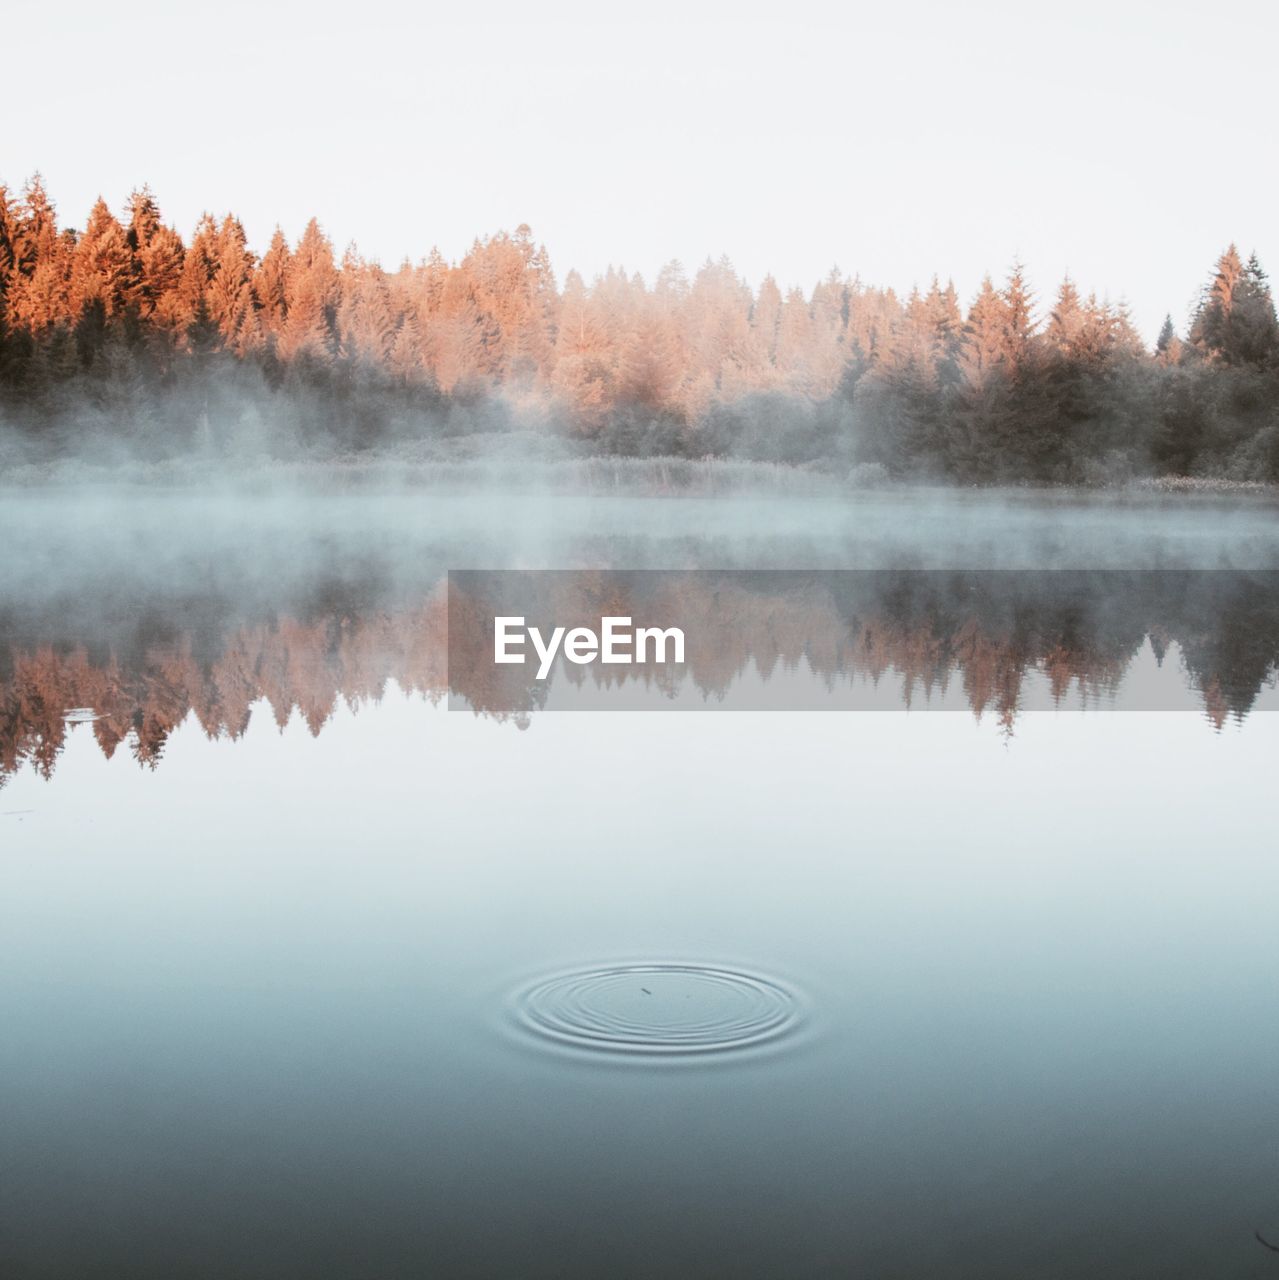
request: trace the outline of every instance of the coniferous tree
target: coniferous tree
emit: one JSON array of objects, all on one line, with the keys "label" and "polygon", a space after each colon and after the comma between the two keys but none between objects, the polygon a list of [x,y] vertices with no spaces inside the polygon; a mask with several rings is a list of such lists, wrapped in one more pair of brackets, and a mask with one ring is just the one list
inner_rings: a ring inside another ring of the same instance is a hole
[{"label": "coniferous tree", "polygon": [[258,266],[253,279],[254,292],[260,311],[262,326],[268,341],[273,346],[283,328],[287,312],[286,282],[290,271],[291,254],[282,230],[276,226],[269,247]]},{"label": "coniferous tree", "polygon": [[988,275],[984,280],[970,310],[963,332],[959,356],[960,368],[967,383],[975,388],[986,385],[995,374],[1006,369],[1013,348],[1011,324],[1007,299],[995,289]]},{"label": "coniferous tree", "polygon": [[197,354],[207,354],[219,345],[219,330],[210,312],[210,287],[217,269],[219,247],[217,227],[211,215],[206,213],[202,216],[184,256],[182,268],[174,293],[173,311],[179,327],[181,345],[186,351]]},{"label": "coniferous tree", "polygon": [[343,258],[341,277],[341,297],[336,318],[339,349],[344,357],[372,367],[386,366],[397,331],[397,322],[385,274],[380,267],[362,260],[352,245]]},{"label": "coniferous tree", "polygon": [[3,343],[6,326],[6,300],[10,276],[14,266],[10,202],[7,188],[0,183],[0,343]]},{"label": "coniferous tree", "polygon": [[339,280],[331,245],[316,220],[311,218],[289,263],[285,283],[285,317],[278,341],[279,355],[286,361],[305,361],[321,366],[331,362],[334,352],[334,321],[339,292]]},{"label": "coniferous tree", "polygon": [[74,248],[74,235],[62,236],[57,230],[55,207],[45,191],[40,175],[36,174],[25,184],[20,198],[11,208],[9,223],[11,265],[6,301],[9,328],[35,338],[57,323],[70,321],[68,285],[71,252]]},{"label": "coniferous tree", "polygon": [[256,332],[256,307],[252,284],[256,260],[247,245],[247,238],[240,220],[228,215],[219,227],[213,243],[212,273],[204,293],[209,320],[218,332],[221,345],[226,349],[242,355],[253,349]]},{"label": "coniferous tree", "polygon": [[1182,350],[1182,343],[1176,332],[1171,315],[1167,314],[1159,333],[1156,344],[1156,357],[1162,365],[1175,365],[1180,361]]},{"label": "coniferous tree", "polygon": [[1005,344],[1008,363],[1015,369],[1019,369],[1029,361],[1035,329],[1033,314],[1034,299],[1025,278],[1024,269],[1020,262],[1015,262],[1002,294],[1005,306],[1004,321],[1006,328]]},{"label": "coniferous tree", "polygon": [[70,306],[82,359],[88,362],[101,350],[108,326],[121,320],[127,308],[133,305],[136,289],[135,260],[124,229],[103,200],[98,198],[72,256],[68,286]]},{"label": "coniferous tree", "polygon": [[422,361],[422,342],[419,325],[415,316],[410,313],[403,317],[394,335],[388,357],[388,366],[393,376],[407,386],[422,380],[425,371]]},{"label": "coniferous tree", "polygon": [[1078,289],[1068,275],[1060,286],[1055,304],[1049,316],[1045,332],[1046,342],[1051,350],[1062,356],[1071,357],[1078,355],[1080,338],[1085,324],[1085,316]]},{"label": "coniferous tree", "polygon": [[1279,350],[1279,325],[1267,277],[1254,253],[1250,256],[1237,289],[1231,327],[1235,363],[1262,366],[1274,360]]},{"label": "coniferous tree", "polygon": [[186,250],[178,234],[162,223],[159,208],[148,187],[144,187],[131,195],[129,203],[130,215],[127,240],[134,258],[135,270],[133,305],[146,333],[154,323],[170,340],[186,323],[180,313],[179,288]]},{"label": "coniferous tree", "polygon": [[1219,258],[1214,276],[1204,290],[1191,327],[1190,340],[1197,349],[1208,356],[1225,358],[1230,348],[1230,317],[1234,306],[1235,292],[1243,274],[1243,266],[1235,245],[1231,244]]},{"label": "coniferous tree", "polygon": [[750,323],[756,346],[756,360],[761,370],[771,370],[776,360],[780,320],[783,301],[782,293],[773,277],[768,274],[761,284],[752,307]]},{"label": "coniferous tree", "polygon": [[608,409],[612,406],[614,390],[614,370],[608,356],[606,337],[582,277],[575,271],[570,271],[566,278],[560,306],[560,321],[557,334],[555,368],[553,378],[555,391],[577,410],[584,425],[590,430],[598,430]]},{"label": "coniferous tree", "polygon": [[954,285],[950,280],[944,290],[940,288],[938,278],[934,275],[928,292],[923,301],[923,317],[928,329],[931,357],[940,378],[944,381],[952,381],[955,361],[958,355],[963,328],[963,319]]}]

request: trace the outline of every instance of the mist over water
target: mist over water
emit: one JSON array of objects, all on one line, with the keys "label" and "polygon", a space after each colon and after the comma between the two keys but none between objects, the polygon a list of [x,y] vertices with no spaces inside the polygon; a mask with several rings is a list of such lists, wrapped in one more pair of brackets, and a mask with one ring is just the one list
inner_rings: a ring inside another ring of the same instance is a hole
[{"label": "mist over water", "polygon": [[[1276,523],[1267,500],[882,491],[701,497],[558,491],[534,473],[505,490],[235,484],[216,492],[95,486],[7,492],[0,505],[0,1016],[0,1272],[45,1277],[892,1276],[1185,1278],[1273,1274],[1254,1230],[1279,1234],[1279,1134],[1270,1104],[1276,1055],[1273,807]],[[550,697],[603,698],[593,715],[560,714],[514,699],[447,709],[457,685],[447,574],[565,569],[571,590],[637,588],[633,570],[669,569],[687,607],[733,620],[687,665],[692,706],[786,691],[785,711],[636,716],[617,710],[644,680],[574,684],[557,671]],[[1089,679],[1101,690],[1158,679],[1185,711],[1062,714]],[[920,691],[909,715],[807,714],[856,684],[901,707],[907,675]],[[941,671],[928,696],[965,714],[923,716],[922,678]]]},{"label": "mist over water", "polygon": [[372,561],[391,584],[412,583],[449,568],[1024,568],[1028,569],[1273,568],[1279,555],[1279,506],[1270,495],[1103,494],[1026,490],[846,490],[815,479],[796,490],[763,476],[725,492],[676,489],[663,495],[628,479],[565,487],[575,477],[533,467],[499,485],[483,470],[458,483],[387,485],[383,476],[355,485],[241,476],[213,486],[90,484],[0,490],[0,536],[7,553],[0,561],[0,583],[6,594],[76,592],[109,576],[156,591],[184,589],[194,579],[248,595],[266,581],[290,586],[325,577],[354,577]]}]

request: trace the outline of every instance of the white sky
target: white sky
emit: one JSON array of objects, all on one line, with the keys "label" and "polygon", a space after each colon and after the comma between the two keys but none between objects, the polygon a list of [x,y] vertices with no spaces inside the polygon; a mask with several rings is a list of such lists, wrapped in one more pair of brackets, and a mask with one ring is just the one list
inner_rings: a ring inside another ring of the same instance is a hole
[{"label": "white sky", "polygon": [[478,235],[528,222],[549,248],[560,280],[573,265],[589,276],[613,262],[651,277],[671,257],[691,268],[725,252],[753,285],[767,272],[808,288],[833,265],[903,290],[940,272],[969,299],[985,269],[999,274],[1020,254],[1045,304],[1066,269],[1085,288],[1127,299],[1148,338],[1169,310],[1179,325],[1218,253],[1232,238],[1279,274],[1279,171],[1273,145],[1276,105],[1269,65],[1279,10],[1238,0],[1041,4],[1021,3],[636,4],[612,17],[605,3],[467,6],[400,3],[137,3],[127,6],[71,0],[27,9],[9,28],[0,178],[14,188],[39,167],[67,224],[80,225],[99,191],[118,209],[133,186],[149,181],[166,215],[186,235],[203,209],[238,212],[260,251],[278,220],[292,239],[315,213],[341,250],[350,239],[389,267],[438,247],[453,259]]}]

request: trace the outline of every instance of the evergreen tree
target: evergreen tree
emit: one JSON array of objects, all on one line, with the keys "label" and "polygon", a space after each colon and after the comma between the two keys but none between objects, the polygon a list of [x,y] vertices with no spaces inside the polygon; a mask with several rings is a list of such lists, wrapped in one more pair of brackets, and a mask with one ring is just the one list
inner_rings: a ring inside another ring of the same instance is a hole
[{"label": "evergreen tree", "polygon": [[1167,314],[1159,333],[1156,344],[1156,357],[1161,364],[1168,365],[1174,365],[1179,362],[1182,350],[1182,344],[1176,332],[1171,315]]},{"label": "evergreen tree", "polygon": [[1011,320],[1006,296],[995,290],[991,278],[986,276],[969,312],[960,347],[959,362],[965,381],[975,387],[985,385],[996,371],[1006,369],[1013,349]]},{"label": "evergreen tree", "polygon": [[954,285],[950,280],[944,290],[940,288],[938,278],[934,275],[928,292],[923,301],[923,315],[928,330],[932,362],[944,380],[949,380],[949,374],[958,355],[963,329],[963,319]]},{"label": "evergreen tree", "polygon": [[1077,288],[1068,275],[1060,286],[1055,304],[1050,314],[1044,337],[1050,349],[1063,356],[1076,356],[1085,320],[1084,311]]},{"label": "evergreen tree", "polygon": [[109,321],[121,316],[132,299],[134,288],[134,258],[125,230],[111,212],[105,201],[99,197],[91,212],[84,233],[80,236],[72,259],[69,285],[71,306],[78,321],[88,309],[100,309],[104,319]]},{"label": "evergreen tree", "polygon": [[6,327],[6,300],[10,278],[14,263],[10,201],[7,188],[0,183],[0,344],[3,344]]},{"label": "evergreen tree", "polygon": [[52,256],[58,237],[55,208],[44,187],[41,175],[37,172],[25,184],[20,199],[13,208],[10,220],[10,251],[12,259],[11,269],[15,274],[29,278],[33,275],[39,260]]},{"label": "evergreen tree", "polygon": [[409,313],[403,317],[394,336],[388,358],[388,366],[395,378],[410,385],[420,380],[425,372],[422,360],[422,343],[419,325],[415,317]]},{"label": "evergreen tree", "polygon": [[1015,262],[1002,295],[1005,306],[1004,322],[1006,329],[1005,339],[1007,360],[1015,369],[1023,366],[1029,358],[1036,325],[1033,316],[1034,299],[1025,278],[1024,269],[1020,262]]},{"label": "evergreen tree", "polygon": [[55,210],[38,172],[25,184],[19,200],[10,208],[9,233],[11,264],[6,295],[7,324],[11,332],[20,331],[36,337],[58,322],[70,322],[68,279],[75,240],[73,235],[59,235]]},{"label": "evergreen tree", "polygon": [[780,320],[783,301],[780,289],[772,276],[768,274],[760,285],[750,316],[751,331],[754,336],[761,368],[771,372],[776,362]]},{"label": "evergreen tree", "polygon": [[246,236],[240,220],[228,215],[218,229],[212,247],[212,272],[205,291],[205,299],[209,320],[218,332],[222,347],[242,355],[252,349],[256,333],[255,314],[256,308],[252,285],[255,257],[248,249]]},{"label": "evergreen tree", "polygon": [[193,353],[204,354],[219,346],[220,334],[209,310],[209,291],[217,266],[219,248],[217,227],[211,215],[206,213],[202,217],[184,257],[182,269],[174,293],[173,309],[184,349]]},{"label": "evergreen tree", "polygon": [[1279,325],[1267,276],[1254,253],[1249,259],[1238,287],[1232,319],[1232,333],[1237,363],[1261,366],[1272,362],[1279,353]]},{"label": "evergreen tree", "polygon": [[341,274],[341,299],[337,312],[337,327],[339,347],[342,356],[376,367],[386,365],[397,333],[397,317],[394,312],[385,273],[377,265],[364,262],[352,245],[344,256]]},{"label": "evergreen tree", "polygon": [[1279,346],[1279,328],[1267,279],[1254,255],[1245,267],[1233,243],[1219,259],[1213,276],[1202,297],[1190,330],[1190,344],[1201,354],[1229,365],[1261,365],[1273,359]]},{"label": "evergreen tree", "polygon": [[339,280],[331,245],[313,217],[308,224],[290,261],[285,281],[285,320],[279,335],[278,352],[285,361],[305,360],[315,365],[327,365],[332,359],[335,346],[334,322],[339,292]]},{"label": "evergreen tree", "polygon": [[291,254],[282,230],[276,226],[269,247],[254,275],[253,286],[260,313],[263,330],[272,345],[283,328],[287,312],[286,282],[290,271]]},{"label": "evergreen tree", "polygon": [[162,222],[158,205],[147,186],[131,194],[129,205],[130,214],[127,241],[134,258],[134,281],[132,305],[143,324],[155,323],[167,336],[179,331],[185,322],[180,315],[179,287],[186,251],[179,236]]}]

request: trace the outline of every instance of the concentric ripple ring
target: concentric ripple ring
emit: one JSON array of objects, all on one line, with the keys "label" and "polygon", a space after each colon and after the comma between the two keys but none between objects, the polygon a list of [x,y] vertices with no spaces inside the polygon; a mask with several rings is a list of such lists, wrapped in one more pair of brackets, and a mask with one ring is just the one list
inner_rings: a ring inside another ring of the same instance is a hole
[{"label": "concentric ripple ring", "polygon": [[524,1031],[558,1044],[599,1053],[681,1057],[738,1051],[778,1040],[799,1026],[803,1009],[796,994],[774,980],[736,970],[689,963],[632,963],[574,971],[542,979],[516,993],[512,1003],[513,1014]]}]

